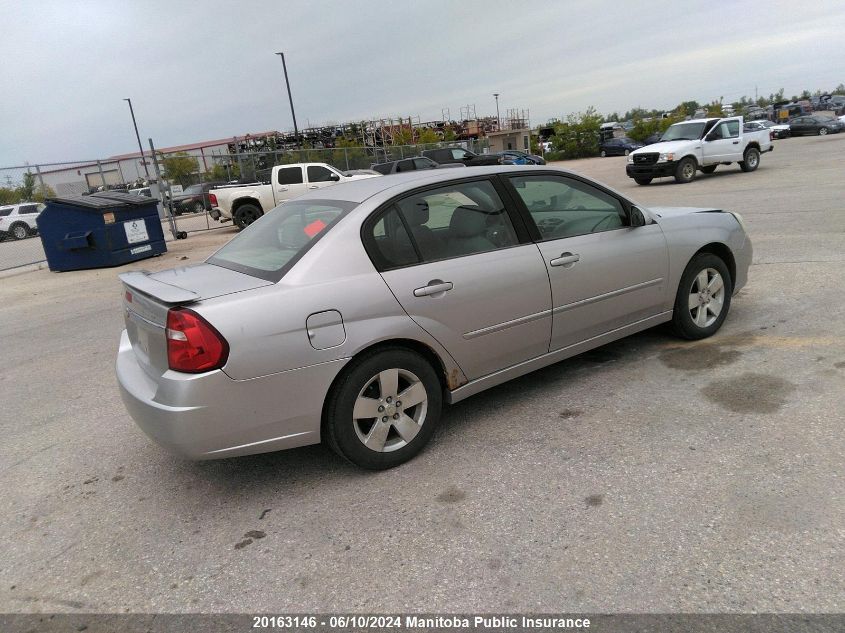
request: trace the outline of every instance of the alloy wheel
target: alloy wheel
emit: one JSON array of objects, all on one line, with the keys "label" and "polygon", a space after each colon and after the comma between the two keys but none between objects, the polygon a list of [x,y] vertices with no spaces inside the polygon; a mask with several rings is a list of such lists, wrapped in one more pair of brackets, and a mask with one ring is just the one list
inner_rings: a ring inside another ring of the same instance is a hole
[{"label": "alloy wheel", "polygon": [[371,378],[359,393],[355,401],[353,411],[353,423],[357,438],[368,448],[377,452],[389,452],[397,450],[409,444],[419,432],[425,421],[428,401],[428,395],[422,381],[413,373],[404,369],[393,368],[382,371]]},{"label": "alloy wheel", "polygon": [[717,320],[723,309],[725,294],[724,281],[720,273],[713,268],[705,268],[694,279],[689,293],[688,306],[693,322],[699,327],[704,328],[709,327]]}]

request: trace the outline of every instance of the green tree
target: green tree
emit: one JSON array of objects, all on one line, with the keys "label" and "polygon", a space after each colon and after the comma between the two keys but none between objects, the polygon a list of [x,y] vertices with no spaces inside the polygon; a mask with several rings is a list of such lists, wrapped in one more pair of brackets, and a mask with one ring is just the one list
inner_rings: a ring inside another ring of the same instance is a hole
[{"label": "green tree", "polygon": [[420,144],[433,144],[439,142],[440,138],[436,131],[430,128],[423,128],[419,133],[417,141]]},{"label": "green tree", "polygon": [[0,204],[4,205],[17,203],[20,200],[19,195],[17,190],[5,187],[0,187]]},{"label": "green tree", "polygon": [[198,160],[194,157],[189,155],[185,152],[180,152],[166,156],[161,155],[160,160],[162,165],[164,178],[172,183],[177,183],[184,186],[191,184],[194,180],[194,176],[199,170],[199,165]]},{"label": "green tree", "polygon": [[240,176],[240,169],[236,163],[229,165],[228,167],[222,163],[215,163],[204,175],[204,180],[209,181],[225,181],[238,179]]},{"label": "green tree", "polygon": [[571,159],[599,155],[599,130],[602,123],[602,118],[593,107],[589,107],[586,111],[568,115],[566,121],[555,125],[555,135],[552,139],[552,149],[554,153],[553,159]]},{"label": "green tree", "polygon": [[444,134],[443,140],[446,142],[451,142],[457,140],[457,136],[452,128],[447,128]]}]

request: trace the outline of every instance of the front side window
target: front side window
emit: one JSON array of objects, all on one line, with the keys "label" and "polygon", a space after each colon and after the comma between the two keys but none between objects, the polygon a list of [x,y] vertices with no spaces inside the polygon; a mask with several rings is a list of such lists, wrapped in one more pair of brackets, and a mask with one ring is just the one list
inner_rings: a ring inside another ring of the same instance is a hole
[{"label": "front side window", "polygon": [[334,180],[335,173],[325,167],[317,165],[312,165],[307,167],[308,182],[329,182]]},{"label": "front side window", "polygon": [[542,240],[557,239],[620,228],[624,226],[626,217],[623,206],[618,199],[590,185],[576,180],[558,176],[517,176],[510,179],[517,193],[525,204],[540,233]]},{"label": "front side window", "polygon": [[415,169],[427,169],[435,167],[437,163],[426,158],[416,158],[412,160],[414,161]]},{"label": "front side window", "polygon": [[279,169],[277,177],[278,183],[280,185],[284,185],[299,184],[303,183],[302,168],[300,167],[288,167]]},{"label": "front side window", "polygon": [[462,149],[451,149],[452,158],[455,159],[462,160],[468,156],[466,151]]},{"label": "front side window", "polygon": [[353,202],[328,200],[291,200],[280,205],[243,230],[207,260],[210,263],[272,281],[278,281],[290,267],[323,235],[329,231],[335,222],[357,205]]}]

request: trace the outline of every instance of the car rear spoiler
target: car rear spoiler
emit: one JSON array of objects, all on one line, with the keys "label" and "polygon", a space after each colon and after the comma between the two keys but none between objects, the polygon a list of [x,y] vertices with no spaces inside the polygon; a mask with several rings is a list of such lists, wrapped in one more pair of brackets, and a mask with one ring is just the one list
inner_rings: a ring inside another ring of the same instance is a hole
[{"label": "car rear spoiler", "polygon": [[118,278],[127,286],[141,293],[152,297],[165,304],[183,304],[197,302],[201,299],[199,293],[153,279],[149,276],[150,272],[142,271],[121,273]]}]

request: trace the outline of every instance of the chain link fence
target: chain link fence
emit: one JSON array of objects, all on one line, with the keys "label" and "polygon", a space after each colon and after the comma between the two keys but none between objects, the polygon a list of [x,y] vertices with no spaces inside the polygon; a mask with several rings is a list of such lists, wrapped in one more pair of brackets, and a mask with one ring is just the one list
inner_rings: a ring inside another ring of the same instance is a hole
[{"label": "chain link fence", "polygon": [[[427,149],[458,146],[480,154],[490,150],[486,139],[412,145],[288,149],[273,151],[238,151],[232,146],[196,152],[158,152],[153,160],[151,153],[87,160],[0,167],[0,271],[45,261],[44,251],[37,230],[36,219],[46,199],[56,196],[82,195],[104,190],[126,191],[139,195],[156,197],[163,191],[160,213],[167,240],[191,233],[230,226],[211,218],[208,190],[227,184],[269,182],[273,166],[308,162],[328,164],[343,172],[371,169],[372,165],[417,156]],[[172,214],[175,226],[171,227],[168,214]]]}]

